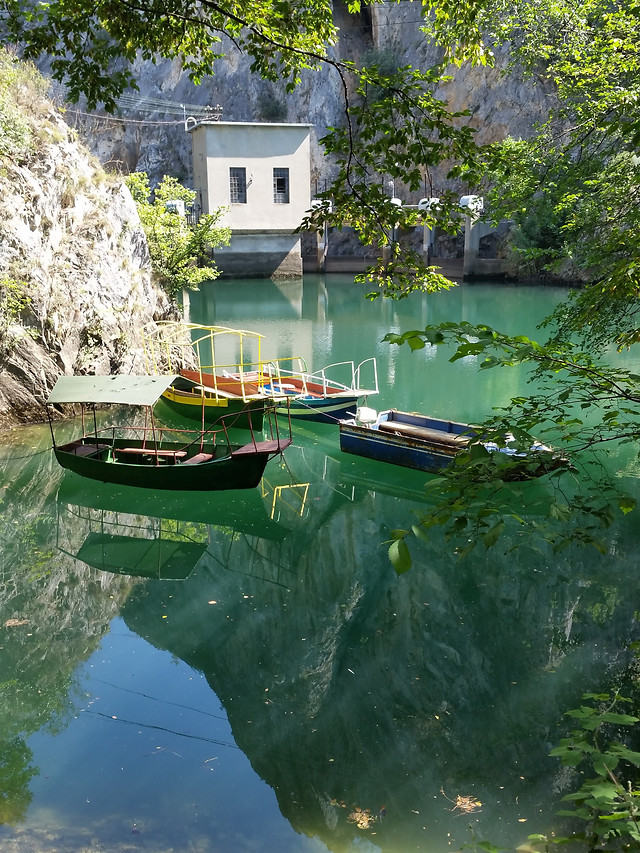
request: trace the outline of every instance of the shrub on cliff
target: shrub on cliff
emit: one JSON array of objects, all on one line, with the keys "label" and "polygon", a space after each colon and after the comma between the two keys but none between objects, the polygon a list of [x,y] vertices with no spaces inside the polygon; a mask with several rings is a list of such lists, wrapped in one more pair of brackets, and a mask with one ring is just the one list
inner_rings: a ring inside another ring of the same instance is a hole
[{"label": "shrub on cliff", "polygon": [[21,158],[28,154],[32,146],[32,135],[26,118],[19,105],[19,91],[28,85],[30,76],[28,66],[20,63],[5,50],[0,50],[0,157]]},{"label": "shrub on cliff", "polygon": [[146,172],[134,172],[126,180],[137,206],[141,222],[146,235],[154,274],[163,288],[173,297],[183,289],[197,289],[202,281],[218,278],[219,271],[211,258],[211,250],[218,246],[228,244],[231,236],[230,229],[218,226],[223,210],[219,208],[215,213],[201,216],[195,225],[188,224],[184,216],[175,210],[174,201],[184,202],[186,207],[194,202],[196,193],[180,184],[174,177],[166,176],[152,194]]}]

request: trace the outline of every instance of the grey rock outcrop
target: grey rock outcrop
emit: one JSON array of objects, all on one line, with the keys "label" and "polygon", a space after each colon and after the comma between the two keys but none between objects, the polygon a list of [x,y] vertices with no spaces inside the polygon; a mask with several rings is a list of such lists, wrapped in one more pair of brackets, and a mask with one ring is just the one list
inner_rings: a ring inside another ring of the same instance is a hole
[{"label": "grey rock outcrop", "polygon": [[[191,142],[180,113],[188,119],[190,107],[221,106],[224,121],[282,121],[312,123],[312,192],[324,190],[335,167],[318,142],[330,127],[342,126],[346,118],[341,79],[330,65],[304,72],[295,93],[287,94],[284,83],[269,83],[250,71],[250,59],[240,54],[233,44],[223,39],[222,49],[227,55],[217,63],[214,76],[204,77],[198,87],[191,83],[177,61],[139,62],[133,70],[140,92],[123,100],[117,120],[107,116],[91,118],[81,111],[69,110],[67,119],[78,126],[97,158],[127,173],[136,169],[147,172],[153,185],[168,173],[191,186]],[[537,122],[545,119],[551,93],[534,81],[524,79],[514,67],[507,70],[508,58],[506,50],[495,48],[495,66],[450,67],[451,80],[442,82],[434,93],[454,111],[468,110],[470,115],[464,120],[475,130],[478,143],[489,143],[508,136],[527,137]],[[358,15],[350,14],[336,1],[333,12],[341,35],[333,53],[337,59],[374,62],[382,60],[398,67],[409,64],[425,70],[441,57],[440,49],[432,44],[420,28],[425,22],[413,4],[375,4]],[[436,195],[445,187],[445,167],[429,174]],[[396,191],[406,203],[415,203],[428,187],[413,193],[397,185]]]},{"label": "grey rock outcrop", "polygon": [[24,158],[6,158],[0,176],[0,293],[4,301],[0,332],[0,428],[43,418],[43,403],[58,375],[76,373],[145,372],[140,331],[145,324],[172,314],[172,305],[166,295],[153,284],[146,243],[133,199],[121,180],[108,176],[95,158],[88,152],[52,105],[40,104],[33,122],[34,150]]}]

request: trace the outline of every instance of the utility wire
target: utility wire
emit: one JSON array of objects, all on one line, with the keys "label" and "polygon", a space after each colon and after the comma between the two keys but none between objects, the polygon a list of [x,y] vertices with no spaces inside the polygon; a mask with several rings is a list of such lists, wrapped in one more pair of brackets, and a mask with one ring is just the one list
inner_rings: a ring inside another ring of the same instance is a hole
[{"label": "utility wire", "polygon": [[[66,112],[99,120],[137,124],[160,125],[176,125],[181,124],[188,118],[205,119],[219,117],[222,111],[221,105],[203,105],[189,104],[157,98],[132,94],[124,94],[115,99],[117,106],[124,110],[142,113],[163,113],[167,115],[181,115],[183,119],[170,121],[152,120],[144,120],[108,115],[100,115],[86,112],[76,108],[67,106]],[[66,86],[56,81],[51,81],[51,87],[54,93],[62,98],[66,98]]]}]

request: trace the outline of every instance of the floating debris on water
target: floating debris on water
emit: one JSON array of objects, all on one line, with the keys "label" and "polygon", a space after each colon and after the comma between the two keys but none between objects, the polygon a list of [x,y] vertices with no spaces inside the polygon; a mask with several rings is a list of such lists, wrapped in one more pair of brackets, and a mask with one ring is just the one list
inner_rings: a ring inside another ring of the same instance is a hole
[{"label": "floating debris on water", "polygon": [[447,796],[442,787],[441,792],[449,802],[453,803],[454,805],[450,811],[468,814],[478,811],[482,807],[482,803],[475,798],[468,796],[457,795],[455,800],[453,800]]},{"label": "floating debris on water", "polygon": [[372,814],[369,809],[362,809],[358,807],[355,807],[348,817],[348,821],[356,824],[359,829],[369,829],[373,823],[377,821],[377,816]]}]

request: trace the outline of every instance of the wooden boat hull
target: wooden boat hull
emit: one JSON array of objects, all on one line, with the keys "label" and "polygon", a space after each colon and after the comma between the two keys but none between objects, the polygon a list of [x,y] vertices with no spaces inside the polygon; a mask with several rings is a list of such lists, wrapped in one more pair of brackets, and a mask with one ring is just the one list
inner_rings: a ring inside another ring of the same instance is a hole
[{"label": "wooden boat hull", "polygon": [[184,458],[182,445],[165,443],[161,451],[145,453],[139,442],[101,437],[97,442],[95,438],[87,438],[54,448],[57,461],[64,468],[84,477],[103,482],[150,489],[196,491],[211,491],[252,488],[258,485],[270,458],[283,450],[291,443],[290,439],[252,443],[247,445],[223,447],[207,445],[197,449],[210,458],[198,462],[196,455]]},{"label": "wooden boat hull", "polygon": [[335,424],[353,414],[358,404],[358,397],[327,397],[322,398],[302,397],[291,397],[288,406],[276,406],[276,412],[284,416],[289,412],[291,418],[311,422],[328,423]]},{"label": "wooden boat hull", "polygon": [[[340,424],[340,447],[342,451],[387,463],[430,473],[436,473],[447,467],[459,453],[467,447],[477,434],[472,426],[457,422],[447,421],[423,415],[392,410],[380,414],[375,422],[367,424],[360,423],[354,419],[343,420]],[[542,476],[560,467],[566,466],[566,460],[554,453],[551,449],[536,443],[528,453],[517,452],[509,447],[499,447],[491,442],[485,442],[486,450],[498,453],[505,463],[504,480],[523,480]]]},{"label": "wooden boat hull", "polygon": [[164,392],[160,402],[165,405],[174,413],[191,422],[199,424],[203,423],[203,409],[204,411],[204,423],[208,425],[212,424],[224,415],[227,426],[233,428],[261,430],[263,426],[263,419],[265,408],[271,402],[265,399],[255,400],[244,400],[240,398],[231,398],[204,396],[199,393],[194,393],[171,387]]},{"label": "wooden boat hull", "polygon": [[419,438],[386,433],[367,426],[341,422],[340,427],[340,447],[342,451],[387,463],[430,473],[438,472],[450,464],[461,448],[452,443],[433,441],[428,442]]}]

